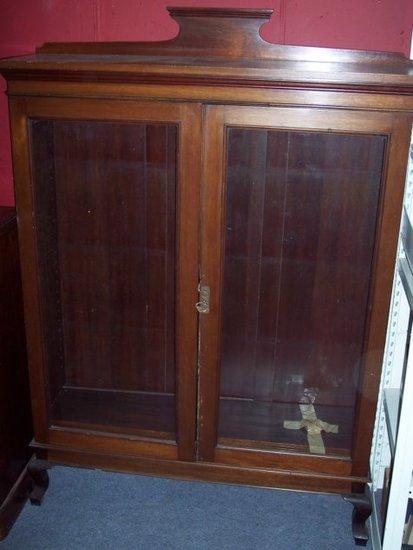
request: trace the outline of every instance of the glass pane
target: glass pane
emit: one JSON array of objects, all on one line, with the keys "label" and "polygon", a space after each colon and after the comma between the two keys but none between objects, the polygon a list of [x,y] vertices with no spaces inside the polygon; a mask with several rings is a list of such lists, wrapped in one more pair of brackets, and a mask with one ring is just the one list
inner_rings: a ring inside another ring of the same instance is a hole
[{"label": "glass pane", "polygon": [[48,372],[51,422],[55,424],[80,424],[111,431],[123,431],[166,438],[175,438],[175,362],[174,358],[175,240],[175,213],[177,126],[172,124],[61,120],[31,120],[32,158],[42,305],[43,330]]},{"label": "glass pane", "polygon": [[355,406],[367,312],[369,287],[382,168],[386,138],[382,136],[260,129],[228,128],[227,134],[226,216],[223,285],[219,438],[222,443],[263,448],[286,448],[300,452],[346,455],[350,454]]}]

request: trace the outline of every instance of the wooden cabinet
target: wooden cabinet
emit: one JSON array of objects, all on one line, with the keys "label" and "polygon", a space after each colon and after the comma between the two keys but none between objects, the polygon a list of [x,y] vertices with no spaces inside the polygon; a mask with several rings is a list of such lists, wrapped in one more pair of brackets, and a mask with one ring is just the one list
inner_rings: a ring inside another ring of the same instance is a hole
[{"label": "wooden cabinet", "polygon": [[[32,56],[1,61],[0,68],[8,81],[35,432],[32,445],[39,459],[38,473],[52,462],[178,477],[350,494],[355,508],[354,525],[357,541],[365,541],[364,521],[370,512],[364,489],[369,478],[368,463],[393,273],[413,108],[413,76],[411,64],[401,55],[283,46],[265,43],[258,31],[272,11],[176,8],[169,11],[181,26],[177,39],[155,43],[45,44]],[[38,475],[39,499],[46,483]]]},{"label": "wooden cabinet", "polygon": [[31,480],[25,467],[30,457],[29,446],[33,434],[30,410],[30,400],[24,327],[22,296],[18,247],[16,216],[14,208],[10,207],[0,206],[0,406],[0,540],[6,537],[21,509],[24,505],[31,489]]}]

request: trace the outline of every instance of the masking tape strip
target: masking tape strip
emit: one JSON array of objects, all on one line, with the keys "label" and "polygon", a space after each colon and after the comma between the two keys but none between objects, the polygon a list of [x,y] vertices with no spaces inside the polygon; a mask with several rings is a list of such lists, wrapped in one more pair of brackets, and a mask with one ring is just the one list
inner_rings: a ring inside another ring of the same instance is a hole
[{"label": "masking tape strip", "polygon": [[310,453],[317,454],[324,454],[326,453],[324,444],[321,433],[323,430],[328,433],[338,433],[338,425],[333,425],[318,419],[316,413],[314,406],[311,404],[299,404],[300,409],[302,416],[302,421],[284,421],[284,428],[297,430],[300,429],[305,428],[307,432],[307,437]]}]

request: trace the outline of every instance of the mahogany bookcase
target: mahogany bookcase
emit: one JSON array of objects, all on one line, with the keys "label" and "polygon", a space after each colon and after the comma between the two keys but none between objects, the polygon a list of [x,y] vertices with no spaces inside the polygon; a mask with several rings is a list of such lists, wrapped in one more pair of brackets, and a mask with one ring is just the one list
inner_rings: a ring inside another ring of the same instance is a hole
[{"label": "mahogany bookcase", "polygon": [[166,476],[346,494],[355,507],[353,531],[359,544],[368,540],[364,524],[372,508],[364,489],[369,479],[369,457],[394,266],[413,109],[413,66],[403,55],[276,45],[265,42],[258,31],[271,15],[271,10],[170,8],[170,13],[180,24],[179,36],[169,41],[144,43],[50,43],[40,47],[34,55],[1,61],[0,70],[8,82],[19,233],[35,435],[32,444],[38,460],[30,467],[36,486],[32,499],[39,502],[47,485],[46,468],[55,463]]}]

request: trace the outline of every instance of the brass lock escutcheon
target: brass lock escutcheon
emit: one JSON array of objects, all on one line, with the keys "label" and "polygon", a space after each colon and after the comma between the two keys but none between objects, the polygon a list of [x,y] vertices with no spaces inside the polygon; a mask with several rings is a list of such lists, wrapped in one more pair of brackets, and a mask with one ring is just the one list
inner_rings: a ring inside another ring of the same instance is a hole
[{"label": "brass lock escutcheon", "polygon": [[198,289],[200,301],[196,303],[195,307],[199,313],[203,313],[204,314],[209,313],[210,297],[210,290],[209,286],[203,285],[201,283],[198,285]]}]

